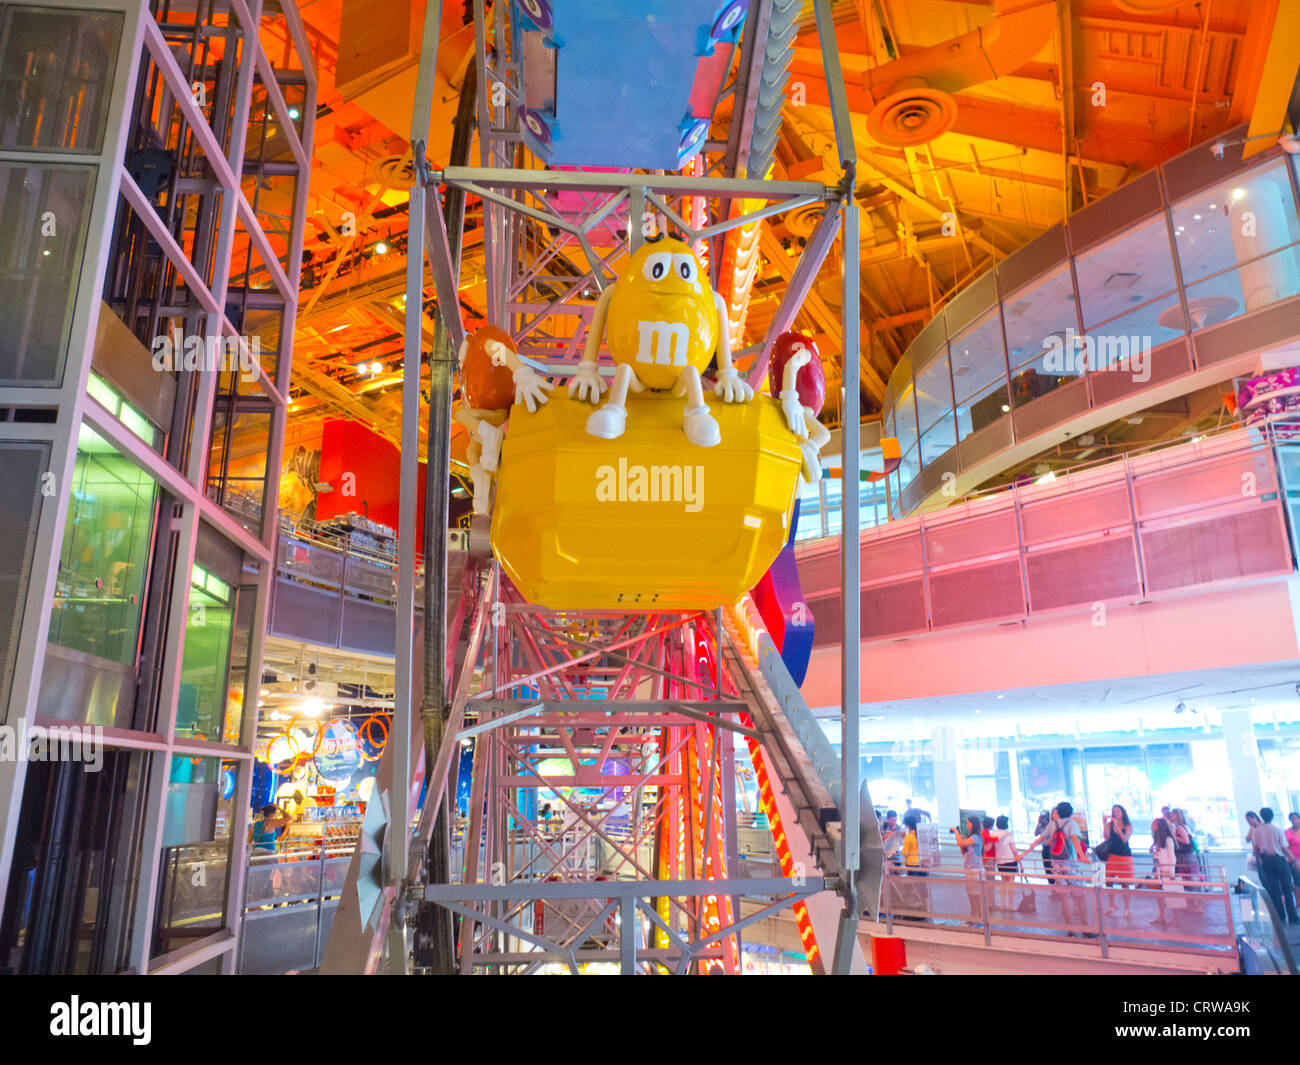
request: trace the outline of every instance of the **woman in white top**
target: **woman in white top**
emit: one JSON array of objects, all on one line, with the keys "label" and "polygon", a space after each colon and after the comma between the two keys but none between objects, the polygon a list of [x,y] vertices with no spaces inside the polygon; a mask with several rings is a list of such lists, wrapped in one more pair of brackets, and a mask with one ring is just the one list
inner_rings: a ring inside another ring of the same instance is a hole
[{"label": "woman in white top", "polygon": [[1018,871],[1021,856],[1015,846],[1013,834],[1009,827],[1009,819],[1004,815],[997,818],[995,828],[992,833],[995,841],[995,858],[998,881],[997,895],[1001,899],[997,905],[1004,909],[1011,909],[1015,875]]},{"label": "woman in white top", "polygon": [[[1183,891],[1183,885],[1175,878],[1176,858],[1175,833],[1169,821],[1162,817],[1152,823],[1153,844],[1151,850],[1155,857],[1159,878],[1162,882],[1162,889],[1157,898],[1159,907],[1160,917],[1155,923],[1162,926],[1170,926],[1166,905],[1165,893],[1178,894]],[[1183,901],[1170,898],[1168,902],[1168,909],[1173,910],[1181,907]]]}]

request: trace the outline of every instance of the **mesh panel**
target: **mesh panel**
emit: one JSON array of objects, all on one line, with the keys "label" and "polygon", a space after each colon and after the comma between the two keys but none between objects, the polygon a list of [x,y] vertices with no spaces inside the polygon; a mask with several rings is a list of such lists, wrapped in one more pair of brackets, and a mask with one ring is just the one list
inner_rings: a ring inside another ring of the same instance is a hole
[{"label": "mesh panel", "polygon": [[1100,600],[1139,595],[1140,587],[1132,535],[1110,537],[1089,543],[1076,543],[1054,549],[1034,551],[1026,557],[1032,610],[1040,610],[1093,603]]},{"label": "mesh panel", "polygon": [[861,579],[864,584],[877,580],[895,578],[901,574],[921,569],[921,542],[919,529],[900,536],[890,537],[864,543],[861,559]]},{"label": "mesh panel", "polygon": [[935,627],[961,624],[990,619],[1024,615],[1025,610],[1019,556],[985,565],[967,566],[930,576],[932,622]]},{"label": "mesh panel", "polygon": [[280,578],[276,584],[268,630],[270,634],[333,647],[337,644],[341,598],[337,592],[327,592]]},{"label": "mesh panel", "polygon": [[376,564],[357,558],[348,558],[345,587],[348,591],[374,598],[392,601],[396,599],[396,578],[397,572],[395,568]]},{"label": "mesh panel", "polygon": [[0,541],[6,548],[0,555],[0,707],[8,708],[23,610],[31,571],[33,550],[42,501],[41,480],[49,460],[49,445],[28,443],[0,443],[0,499],[5,502],[0,508]]},{"label": "mesh panel", "polygon": [[1224,500],[1237,500],[1251,496],[1260,497],[1277,490],[1267,453],[1255,451],[1199,461],[1191,465],[1139,475],[1134,480],[1134,500],[1138,518],[1185,510]]},{"label": "mesh panel", "polygon": [[928,626],[925,611],[923,582],[918,578],[863,590],[861,601],[861,631],[863,638],[885,636],[926,630]]},{"label": "mesh panel", "polygon": [[318,911],[316,906],[305,905],[250,912],[246,916],[240,970],[242,974],[280,974],[290,970],[310,969],[316,965],[316,954]]},{"label": "mesh panel", "polygon": [[344,597],[340,644],[341,648],[367,653],[393,655],[396,644],[396,612],[394,607],[377,605]]},{"label": "mesh panel", "polygon": [[1002,512],[932,527],[926,530],[927,565],[933,567],[1010,551],[1018,551],[1019,543],[1014,512],[1009,509]]},{"label": "mesh panel", "polygon": [[1148,591],[1156,591],[1289,571],[1292,564],[1277,503],[1162,527],[1144,526],[1140,534]]},{"label": "mesh panel", "polygon": [[246,906],[253,907],[292,898],[316,898],[322,872],[320,861],[306,855],[302,860],[279,860],[264,863],[255,860],[249,867]]},{"label": "mesh panel", "polygon": [[807,600],[809,608],[816,621],[814,632],[814,647],[831,646],[840,646],[843,636],[842,597],[837,594],[823,598]]},{"label": "mesh panel", "polygon": [[1059,539],[1121,526],[1131,527],[1132,519],[1126,481],[1075,492],[1036,503],[1028,503],[1022,509],[1022,523],[1026,544],[1030,546]]},{"label": "mesh panel", "polygon": [[[798,568],[802,588],[806,599],[822,596],[831,591],[838,593],[840,585],[840,561],[838,552],[830,552],[798,557]],[[864,545],[864,557],[867,550]]]},{"label": "mesh panel", "polygon": [[343,576],[343,556],[340,552],[319,546],[307,544],[286,536],[280,539],[278,550],[280,573],[301,580],[338,588]]}]

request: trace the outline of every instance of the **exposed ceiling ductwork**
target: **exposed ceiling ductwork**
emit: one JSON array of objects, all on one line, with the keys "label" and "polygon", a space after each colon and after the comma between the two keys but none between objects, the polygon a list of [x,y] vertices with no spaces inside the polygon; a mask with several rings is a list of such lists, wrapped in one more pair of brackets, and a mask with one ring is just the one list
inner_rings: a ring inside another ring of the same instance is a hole
[{"label": "exposed ceiling ductwork", "polygon": [[1049,42],[1056,24],[1056,4],[1044,3],[1003,14],[985,26],[864,72],[863,85],[874,106],[867,117],[867,133],[879,143],[894,147],[910,147],[926,143],[946,132],[956,119],[957,106],[952,93],[1015,71],[1030,61]]}]

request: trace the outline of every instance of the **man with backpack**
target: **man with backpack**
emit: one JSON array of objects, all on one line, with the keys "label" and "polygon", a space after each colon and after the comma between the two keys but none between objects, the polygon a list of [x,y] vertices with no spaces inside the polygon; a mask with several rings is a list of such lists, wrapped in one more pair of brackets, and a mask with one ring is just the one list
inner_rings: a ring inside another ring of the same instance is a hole
[{"label": "man with backpack", "polygon": [[[1087,924],[1084,899],[1085,887],[1082,879],[1087,876],[1090,861],[1085,833],[1075,816],[1073,805],[1063,800],[1055,807],[1047,824],[1036,840],[1029,845],[1029,850],[1041,842],[1047,842],[1051,856],[1052,872],[1050,879],[1056,882],[1061,892],[1059,896],[1064,923],[1071,924],[1069,909],[1073,909],[1079,925]],[[1089,936],[1094,933],[1082,933]]]}]

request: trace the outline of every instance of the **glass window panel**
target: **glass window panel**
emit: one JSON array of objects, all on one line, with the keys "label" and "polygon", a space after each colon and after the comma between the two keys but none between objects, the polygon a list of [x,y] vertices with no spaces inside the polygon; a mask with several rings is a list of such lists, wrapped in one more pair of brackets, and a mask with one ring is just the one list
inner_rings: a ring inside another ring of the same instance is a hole
[{"label": "glass window panel", "polygon": [[48,637],[52,643],[125,665],[134,662],[157,493],[157,483],[86,426],[81,427],[73,483]]},{"label": "glass window panel", "polygon": [[923,432],[942,419],[951,421],[952,405],[952,390],[946,348],[925,365],[916,378],[918,417],[918,425]]},{"label": "glass window panel", "polygon": [[249,341],[250,354],[254,354],[257,362],[271,380],[275,381],[283,322],[284,310],[277,308],[250,307],[242,312],[242,322],[237,319],[238,309],[232,306],[228,311],[233,323]]},{"label": "glass window panel", "polygon": [[1012,406],[1017,407],[1051,391],[1079,375],[1079,362],[1066,343],[1067,336],[1072,336],[1078,329],[1068,264],[1009,300],[1005,307],[1005,319],[1011,375]]},{"label": "glass window panel", "polygon": [[899,485],[900,491],[905,489],[918,475],[921,468],[917,449],[915,444],[912,449],[903,454],[898,471]]},{"label": "glass window panel", "polygon": [[[862,528],[868,528],[884,522],[887,518],[887,503],[885,485],[885,479],[874,482],[864,482],[862,486],[859,521]],[[877,457],[873,456],[874,461],[880,461]]]},{"label": "glass window panel", "polygon": [[[245,153],[248,160],[259,159],[265,162],[278,162],[291,163],[295,161],[292,145],[271,103],[265,86],[259,74],[255,74],[250,104]],[[299,92],[292,92],[285,102],[289,108],[298,110],[300,116],[292,121],[300,133],[302,119],[301,114],[302,104]]]},{"label": "glass window panel", "polygon": [[1228,272],[1187,287],[1188,308],[1194,331],[1300,293],[1300,246],[1292,246]]},{"label": "glass window panel", "polygon": [[227,721],[229,700],[227,696],[236,603],[233,591],[196,564],[192,576],[175,732],[177,736],[221,742],[229,728]]},{"label": "glass window panel", "polygon": [[817,538],[821,536],[821,482],[814,484],[808,484],[801,479],[798,486],[799,502],[799,516],[796,537],[797,541]]},{"label": "glass window panel", "polygon": [[288,270],[291,227],[296,201],[297,179],[295,175],[257,174],[245,174],[241,184],[245,196],[252,207],[271,248],[284,269]]},{"label": "glass window panel", "polygon": [[[1178,202],[1171,210],[1184,285],[1189,285],[1300,240],[1300,224],[1283,160]],[[1281,258],[1271,264],[1276,276],[1263,272],[1248,279],[1252,282],[1238,295],[1229,287],[1219,295],[1206,288],[1200,298],[1237,301],[1234,308],[1221,303],[1203,305],[1192,313],[1194,327],[1277,301],[1280,290],[1296,291],[1292,263]]]},{"label": "glass window panel", "polygon": [[957,440],[961,440],[1003,417],[1011,410],[1005,378],[1000,378],[986,386],[983,390],[959,404],[957,408]]},{"label": "glass window panel", "polygon": [[1158,301],[1137,308],[1089,332],[1087,365],[1090,369],[1103,368],[1119,363],[1132,366],[1136,379],[1140,381],[1150,380],[1149,352],[1163,343],[1182,336],[1182,313],[1175,294],[1170,295],[1171,304],[1166,305]]},{"label": "glass window panel", "polygon": [[1003,352],[1002,324],[996,307],[975,322],[955,335],[950,345],[954,389],[959,403],[964,403],[973,396],[985,393],[992,382],[1005,380],[1006,368]]},{"label": "glass window panel", "polygon": [[65,167],[0,163],[0,269],[0,384],[57,386],[61,381],[84,247],[86,225],[96,172],[90,167]]},{"label": "glass window panel", "polygon": [[261,535],[267,456],[271,421],[270,414],[236,409],[233,414],[227,409],[217,409],[214,414],[209,463],[208,495],[255,535]]},{"label": "glass window panel", "polygon": [[0,509],[0,541],[6,545],[6,556],[0,567],[0,723],[5,722],[16,661],[17,649],[30,579],[36,538],[43,500],[41,492],[44,473],[48,470],[51,446],[46,443],[7,441],[0,443],[0,498],[6,502]]},{"label": "glass window panel", "polygon": [[917,441],[917,425],[913,386],[909,383],[897,401],[894,410],[900,449],[905,452],[916,447]]},{"label": "glass window panel", "polygon": [[1064,265],[1043,280],[1017,293],[1005,303],[1005,322],[1009,364],[1013,373],[1041,355],[1046,345],[1046,339],[1054,334],[1063,334],[1067,328],[1078,330],[1078,325],[1068,265]]},{"label": "glass window panel", "polygon": [[926,466],[940,457],[957,443],[955,427],[952,421],[944,418],[922,434],[920,440],[920,453],[922,466]]},{"label": "glass window panel", "polygon": [[1161,214],[1126,232],[1116,239],[1083,253],[1074,262],[1085,328],[1093,326],[1124,314],[1136,306],[1161,299],[1151,318],[1170,308],[1177,312],[1176,284],[1165,216]]},{"label": "glass window panel", "polygon": [[105,379],[92,370],[88,380],[87,392],[115,416],[135,435],[157,450],[162,441],[162,433],[154,426]]},{"label": "glass window panel", "polygon": [[82,12],[9,6],[3,10],[0,31],[3,48],[0,58],[0,148],[49,150],[95,153],[101,151],[123,16],[115,12]]},{"label": "glass window panel", "polygon": [[840,533],[842,526],[841,498],[842,490],[842,481],[837,478],[827,478],[825,482],[826,520],[827,535],[834,536]]},{"label": "glass window panel", "polygon": [[1010,410],[1007,399],[1006,377],[1001,320],[998,309],[994,308],[955,336],[950,345],[955,392],[957,397],[957,439],[960,440],[1002,417]]},{"label": "glass window panel", "polygon": [[162,860],[152,956],[157,957],[221,930],[225,925],[225,907],[233,834],[234,797],[237,793],[237,763],[216,758],[173,756],[170,765],[165,802]]}]

